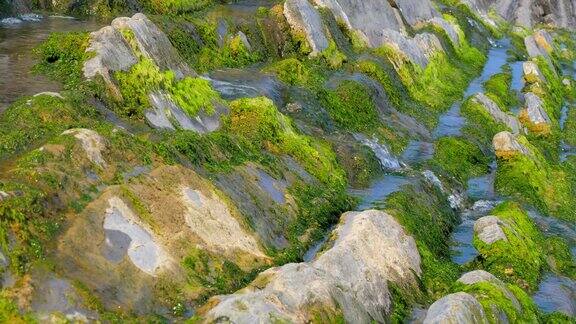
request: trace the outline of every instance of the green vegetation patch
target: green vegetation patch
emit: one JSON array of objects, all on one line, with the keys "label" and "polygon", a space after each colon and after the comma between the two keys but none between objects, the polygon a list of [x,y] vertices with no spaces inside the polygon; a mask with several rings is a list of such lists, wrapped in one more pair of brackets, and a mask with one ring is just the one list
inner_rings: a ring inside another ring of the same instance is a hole
[{"label": "green vegetation patch", "polygon": [[512,77],[510,66],[506,64],[505,71],[494,75],[488,80],[484,84],[483,83],[486,95],[496,103],[504,111],[508,111],[519,104],[517,96],[511,89]]},{"label": "green vegetation patch", "polygon": [[456,284],[455,290],[469,293],[476,297],[483,307],[490,323],[501,323],[501,312],[504,312],[509,322],[514,323],[535,323],[539,322],[539,311],[529,295],[517,286],[509,284],[506,288],[514,295],[519,302],[520,309],[516,309],[516,304],[505,294],[502,288],[492,283],[486,282],[481,282],[470,285],[466,285],[461,283]]},{"label": "green vegetation patch", "polygon": [[229,132],[252,142],[273,153],[287,154],[295,158],[309,172],[322,182],[340,187],[344,186],[346,182],[343,170],[337,165],[336,156],[328,144],[297,133],[294,128],[290,119],[281,114],[270,99],[263,97],[247,98],[236,100],[230,103],[230,115],[225,118],[225,127]]},{"label": "green vegetation patch", "polygon": [[400,78],[410,94],[415,100],[429,107],[433,113],[437,114],[448,109],[453,102],[461,98],[463,92],[474,75],[479,72],[487,57],[473,47],[466,45],[461,47],[455,49],[456,57],[452,58],[443,52],[439,52],[433,55],[429,60],[428,65],[424,68],[410,61],[401,53],[389,46],[385,46],[380,48],[376,51],[378,55],[388,59],[395,68]]},{"label": "green vegetation patch", "polygon": [[83,75],[82,70],[84,62],[91,57],[92,54],[85,52],[89,42],[89,33],[85,32],[73,32],[69,33],[51,33],[47,40],[34,50],[35,55],[39,58],[39,62],[34,68],[35,72],[44,74],[53,79],[62,82],[66,89],[76,89],[83,81]]},{"label": "green vegetation patch", "polygon": [[355,81],[349,80],[345,80],[334,90],[322,90],[319,95],[323,105],[328,111],[333,120],[344,129],[359,132],[367,132],[376,129],[380,124],[378,112],[372,98],[370,89]]},{"label": "green vegetation patch", "polygon": [[430,162],[432,165],[449,174],[461,183],[466,183],[468,179],[488,173],[489,169],[489,160],[477,146],[461,138],[453,137],[442,137],[436,143],[436,147],[433,158]]},{"label": "green vegetation patch", "polygon": [[501,123],[495,121],[493,117],[488,112],[483,105],[479,103],[472,97],[466,100],[462,105],[461,110],[462,115],[466,118],[466,124],[463,129],[463,133],[468,137],[481,145],[483,151],[486,152],[492,150],[492,139],[499,131],[509,130],[508,127]]},{"label": "green vegetation patch", "polygon": [[176,80],[174,73],[171,71],[162,72],[151,59],[143,59],[126,72],[116,72],[115,77],[118,82],[123,99],[122,115],[129,116],[142,117],[145,109],[150,108],[149,95],[155,90],[164,90],[176,104],[186,112],[189,116],[194,117],[201,111],[211,115],[214,111],[214,103],[219,100],[219,95],[211,86],[208,80],[200,78],[187,77],[181,80]]},{"label": "green vegetation patch", "polygon": [[430,300],[435,300],[448,293],[452,284],[460,276],[459,267],[450,260],[449,236],[458,221],[458,217],[450,207],[441,193],[434,187],[418,188],[414,186],[407,186],[401,191],[390,195],[386,202],[385,210],[396,218],[399,223],[415,238],[422,260],[422,268],[423,274],[421,278]]},{"label": "green vegetation patch", "polygon": [[534,290],[537,286],[540,276],[541,271],[545,268],[544,252],[543,247],[544,240],[537,227],[526,212],[516,203],[511,202],[506,202],[496,207],[491,213],[501,221],[500,227],[505,233],[507,240],[499,240],[491,244],[487,244],[482,241],[475,235],[473,241],[474,245],[480,254],[480,261],[485,269],[496,276],[525,289]]},{"label": "green vegetation patch", "polygon": [[563,169],[556,165],[548,162],[539,152],[523,138],[519,139],[524,146],[531,148],[532,154],[531,156],[520,154],[516,154],[508,158],[497,158],[498,166],[495,183],[495,188],[499,193],[533,205],[546,214],[550,214],[566,220],[572,220],[576,219],[576,202],[574,198],[573,189],[570,176]]}]

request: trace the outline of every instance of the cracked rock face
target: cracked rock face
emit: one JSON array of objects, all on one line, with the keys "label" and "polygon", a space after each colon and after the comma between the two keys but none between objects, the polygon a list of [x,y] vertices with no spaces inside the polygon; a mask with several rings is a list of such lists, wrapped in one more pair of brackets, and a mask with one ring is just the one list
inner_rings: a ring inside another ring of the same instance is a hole
[{"label": "cracked rock face", "polygon": [[173,70],[177,79],[193,74],[189,67],[183,62],[175,48],[171,44],[167,36],[153,23],[143,14],[137,12],[132,18],[124,17],[117,18],[112,21],[112,27],[118,31],[129,29],[133,33],[135,41],[139,50],[144,56],[153,60],[161,70]]},{"label": "cracked rock face", "polygon": [[481,305],[476,298],[469,294],[462,292],[452,294],[448,295],[438,300],[431,305],[423,322],[425,324],[449,324],[472,323],[488,323],[488,320]]},{"label": "cracked rock face", "polygon": [[363,35],[369,46],[374,47],[381,45],[384,30],[402,31],[404,28],[399,11],[391,6],[389,0],[374,0],[366,1],[344,0],[315,0],[316,4],[322,7],[326,7],[330,9],[336,18],[346,23],[347,27],[358,31]]},{"label": "cracked rock face", "polygon": [[487,244],[492,244],[496,242],[501,240],[508,241],[507,237],[502,228],[502,226],[506,225],[495,216],[486,216],[477,220],[474,224],[474,231],[475,233],[481,241]]},{"label": "cracked rock face", "polygon": [[182,200],[186,208],[184,217],[187,225],[204,243],[209,249],[226,254],[231,255],[238,251],[255,256],[259,258],[267,258],[254,237],[243,229],[237,220],[222,200],[213,193],[211,197],[206,195],[202,191],[187,187],[182,187],[181,192]]},{"label": "cracked rock face", "polygon": [[340,311],[348,322],[368,322],[372,320],[384,322],[391,309],[391,302],[388,281],[406,289],[417,289],[415,275],[421,275],[420,259],[414,239],[406,234],[393,217],[381,211],[369,210],[362,212],[350,212],[343,215],[339,224],[333,233],[334,239],[329,249],[322,253],[309,263],[289,264],[268,270],[260,274],[250,286],[231,295],[218,296],[208,303],[215,306],[204,315],[208,322],[222,318],[235,322],[244,323],[266,322],[271,318],[296,322],[308,322],[312,317],[314,312],[337,315]]},{"label": "cracked rock face", "polygon": [[437,52],[443,50],[439,39],[434,34],[426,33],[418,34],[412,38],[406,36],[397,31],[389,30],[384,30],[384,33],[382,37],[382,44],[389,46],[396,51],[402,54],[410,61],[421,66],[423,69],[427,66],[432,55]]},{"label": "cracked rock face", "polygon": [[526,80],[531,83],[538,82],[544,82],[546,81],[543,75],[538,66],[535,62],[531,61],[527,61],[523,63],[523,75],[525,79]]}]

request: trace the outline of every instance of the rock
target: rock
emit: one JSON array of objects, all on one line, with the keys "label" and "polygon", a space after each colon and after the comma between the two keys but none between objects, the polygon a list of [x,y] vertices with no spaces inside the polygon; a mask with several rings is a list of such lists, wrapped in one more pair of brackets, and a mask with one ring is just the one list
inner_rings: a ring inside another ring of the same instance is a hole
[{"label": "rock", "polygon": [[550,128],[551,121],[549,117],[544,108],[544,103],[542,99],[532,92],[529,92],[524,95],[525,101],[525,108],[520,113],[520,120],[527,124],[528,128],[531,132],[538,133],[548,133]]},{"label": "rock", "polygon": [[548,53],[547,53],[539,48],[535,40],[533,35],[530,35],[525,37],[524,41],[527,52],[529,57],[532,58],[540,56],[543,56],[548,57]]},{"label": "rock", "polygon": [[474,100],[484,108],[494,119],[494,120],[507,126],[511,130],[513,134],[518,134],[522,131],[522,127],[518,119],[515,117],[502,111],[495,102],[483,93],[479,93],[474,96]]},{"label": "rock", "polygon": [[385,322],[391,310],[391,302],[388,281],[406,289],[417,289],[416,275],[421,275],[420,258],[415,242],[392,217],[381,211],[369,210],[362,212],[350,212],[343,215],[339,224],[333,232],[334,241],[331,248],[327,250],[310,263],[289,264],[268,270],[260,274],[250,286],[234,294],[214,297],[208,304],[214,306],[203,315],[207,322],[225,318],[230,321],[240,323],[260,323],[275,319],[301,323],[310,321],[315,314],[322,314],[326,320],[340,312],[347,322],[360,323],[374,321]]},{"label": "rock", "polygon": [[217,42],[219,47],[223,47],[225,45],[226,37],[228,34],[228,26],[227,22],[223,19],[219,19],[218,22],[216,31],[217,37]]},{"label": "rock", "polygon": [[423,324],[449,324],[472,323],[488,323],[484,310],[476,298],[469,294],[462,292],[452,294],[448,295],[438,300],[431,305],[424,320]]},{"label": "rock", "polygon": [[533,61],[527,61],[523,63],[523,72],[524,78],[528,83],[545,82],[546,82],[544,76],[540,70],[537,64]]},{"label": "rock", "polygon": [[[162,246],[157,243],[149,230],[140,224],[139,219],[121,199],[117,197],[113,197],[108,200],[109,208],[107,209],[103,227],[107,235],[106,241],[108,245],[115,241],[113,237],[118,233],[122,233],[128,237],[126,251],[127,255],[135,266],[142,271],[150,275],[155,276],[161,271],[169,266],[172,262]],[[111,249],[115,248],[112,245]]]},{"label": "rock", "polygon": [[112,27],[118,31],[129,29],[132,32],[139,51],[146,57],[152,59],[161,70],[170,70],[174,72],[177,79],[180,79],[186,76],[194,75],[193,71],[185,64],[176,50],[172,45],[167,36],[143,14],[137,13],[132,18],[124,17],[117,18],[112,21]]},{"label": "rock", "polygon": [[486,271],[482,270],[475,270],[466,273],[460,277],[457,281],[467,285],[471,285],[484,282],[489,283],[498,287],[503,294],[512,302],[517,311],[522,311],[522,307],[520,303],[516,297],[508,288],[506,284],[496,277],[490,273]]},{"label": "rock", "polygon": [[89,160],[100,167],[106,167],[106,163],[102,156],[102,151],[106,150],[106,143],[105,139],[96,132],[92,130],[78,128],[80,129],[71,129],[63,132],[62,135],[71,135],[80,141],[82,147],[86,153]]},{"label": "rock", "polygon": [[58,319],[61,315],[68,321],[74,323],[85,323],[98,322],[98,314],[84,305],[83,299],[72,284],[67,280],[58,277],[51,272],[44,269],[33,269],[33,282],[34,288],[30,302],[30,308],[34,311],[41,323],[56,323],[61,321],[56,321],[54,315],[58,313]]},{"label": "rock", "polygon": [[349,29],[354,30],[360,33],[370,47],[377,47],[382,45],[383,30],[404,31],[404,26],[399,11],[391,6],[389,0],[368,0],[364,1],[346,0],[314,0],[317,5],[329,8],[337,19],[345,23]]},{"label": "rock", "polygon": [[430,0],[391,0],[400,11],[403,17],[411,27],[417,27],[421,25],[426,23],[434,18],[441,18],[440,14],[434,7]]},{"label": "rock", "polygon": [[530,155],[530,151],[523,145],[519,143],[515,136],[509,132],[504,131],[495,135],[493,139],[493,146],[498,157],[507,158],[518,153],[526,155]]},{"label": "rock", "polygon": [[211,115],[206,114],[202,109],[193,119],[173,102],[167,94],[159,91],[150,93],[150,102],[153,108],[146,111],[145,116],[147,120],[153,127],[163,129],[173,129],[178,128],[188,130],[192,130],[198,133],[202,134],[214,131],[220,127],[220,117],[227,112],[227,108],[221,105],[215,104],[216,111]]},{"label": "rock", "polygon": [[[86,52],[94,52],[95,56],[85,62],[83,69],[85,77],[90,79],[100,74],[116,97],[121,97],[119,90],[113,81],[112,74],[117,71],[127,71],[139,61],[138,56],[142,55],[153,60],[155,64],[163,70],[172,70],[178,79],[188,75],[194,75],[193,71],[183,62],[176,50],[171,44],[167,36],[143,14],[135,14],[132,18],[122,17],[114,19],[110,25],[90,34],[90,43]],[[139,53],[136,53],[121,32],[129,30],[134,37],[133,41]]]},{"label": "rock", "polygon": [[252,235],[242,228],[236,217],[234,217],[226,204],[214,193],[210,196],[208,196],[200,190],[189,187],[181,187],[181,199],[186,207],[186,211],[184,216],[186,224],[194,234],[198,236],[209,250],[232,257],[239,252],[259,258],[264,259],[268,259],[256,240]]},{"label": "rock", "polygon": [[33,97],[46,96],[54,97],[55,98],[64,99],[64,98],[60,93],[56,92],[52,92],[46,91],[48,92],[43,92],[33,95]]},{"label": "rock", "polygon": [[85,62],[83,69],[84,76],[89,79],[99,75],[103,76],[106,81],[111,84],[112,82],[110,73],[118,71],[127,71],[133,65],[137,63],[137,58],[133,55],[132,50],[119,31],[110,26],[106,26],[101,29],[90,34],[90,43],[86,52],[94,52],[95,56]]},{"label": "rock", "polygon": [[382,37],[382,44],[390,47],[394,50],[405,56],[409,61],[419,65],[423,68],[427,66],[430,58],[439,51],[443,51],[443,49],[439,39],[435,35],[428,33],[417,34],[412,38],[405,36],[399,32],[387,29],[389,30],[384,30]]},{"label": "rock", "polygon": [[287,0],[284,4],[284,14],[292,29],[297,33],[302,33],[306,38],[311,48],[310,56],[315,56],[328,48],[329,44],[322,21],[322,19],[316,9],[312,6],[308,0]]},{"label": "rock", "polygon": [[552,3],[548,0],[507,0],[503,1],[497,0],[463,0],[470,8],[488,22],[495,24],[489,16],[489,12],[493,11],[503,19],[515,25],[520,26],[531,30],[536,24],[551,24],[557,27],[566,28],[573,28],[576,24],[576,9],[570,0],[559,0]]},{"label": "rock", "polygon": [[446,33],[450,40],[454,46],[458,46],[460,45],[462,41],[460,38],[459,31],[460,31],[460,27],[451,23],[450,23],[444,19],[439,17],[434,17],[428,22],[439,27],[443,29]]},{"label": "rock", "polygon": [[242,43],[246,49],[246,50],[251,51],[252,49],[252,47],[246,35],[246,34],[241,31],[238,31],[237,35]]},{"label": "rock", "polygon": [[495,216],[485,216],[475,221],[474,226],[474,231],[475,233],[481,241],[487,244],[492,244],[496,242],[501,240],[508,241],[507,237],[502,228],[502,226],[506,225]]}]

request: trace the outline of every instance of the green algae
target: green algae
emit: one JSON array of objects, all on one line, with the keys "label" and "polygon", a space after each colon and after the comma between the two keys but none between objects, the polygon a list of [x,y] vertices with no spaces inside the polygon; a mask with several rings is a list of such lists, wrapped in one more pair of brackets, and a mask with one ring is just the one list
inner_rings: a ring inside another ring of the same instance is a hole
[{"label": "green algae", "polygon": [[509,158],[498,158],[498,166],[495,183],[496,190],[503,195],[510,196],[522,202],[526,202],[535,206],[543,212],[567,220],[574,220],[576,217],[575,201],[572,192],[572,185],[570,178],[562,168],[549,162],[540,154],[538,150],[529,144],[526,140],[521,138],[522,144],[531,148],[532,155],[528,156],[521,154],[516,154]]},{"label": "green algae", "polygon": [[321,101],[323,105],[328,111],[333,120],[343,128],[347,130],[359,132],[367,132],[373,130],[379,126],[379,117],[369,89],[363,85],[357,82],[349,80],[345,80],[337,86],[336,90],[324,90],[320,92]]},{"label": "green algae", "polygon": [[482,241],[475,235],[473,242],[480,255],[480,262],[485,269],[500,278],[530,291],[536,289],[540,276],[541,272],[545,267],[543,244],[544,240],[536,225],[530,218],[526,212],[516,203],[512,202],[505,202],[496,207],[491,214],[497,217],[503,224],[499,226],[505,233],[507,240],[499,240],[491,244],[487,244]]},{"label": "green algae", "polygon": [[458,217],[435,187],[420,188],[413,186],[407,186],[400,191],[389,196],[385,203],[385,211],[394,217],[416,241],[422,260],[422,284],[429,299],[434,300],[448,293],[452,283],[459,277],[459,267],[450,261],[450,251],[448,243],[450,234],[458,222]]},{"label": "green algae", "polygon": [[437,140],[434,156],[430,163],[432,165],[451,176],[461,183],[466,183],[468,179],[485,174],[489,171],[489,160],[478,147],[462,138],[452,137],[444,137]]},{"label": "green algae", "polygon": [[516,305],[503,290],[503,289],[495,284],[487,282],[481,282],[469,285],[457,283],[455,287],[455,291],[462,291],[472,294],[481,304],[485,312],[490,323],[501,323],[501,313],[504,313],[509,322],[514,323],[536,323],[539,319],[539,312],[536,306],[528,294],[518,287],[514,285],[507,285],[506,287],[518,301],[520,305]]}]

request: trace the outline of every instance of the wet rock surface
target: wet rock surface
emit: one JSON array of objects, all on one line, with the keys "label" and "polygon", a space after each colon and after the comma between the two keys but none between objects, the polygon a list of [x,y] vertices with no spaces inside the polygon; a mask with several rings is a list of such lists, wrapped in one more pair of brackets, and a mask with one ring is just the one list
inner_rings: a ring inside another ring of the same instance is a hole
[{"label": "wet rock surface", "polygon": [[448,323],[452,324],[467,323],[488,323],[488,320],[480,303],[472,295],[462,292],[451,294],[438,300],[431,305],[423,322],[425,324],[433,324]]},{"label": "wet rock surface", "polygon": [[481,104],[486,110],[496,121],[504,124],[511,129],[512,133],[516,134],[520,133],[522,127],[520,123],[517,118],[502,111],[494,101],[488,97],[483,93],[478,93],[474,98],[477,102]]},{"label": "wet rock surface", "polygon": [[492,244],[498,241],[502,240],[507,241],[507,238],[502,228],[502,227],[506,225],[495,216],[486,216],[477,220],[474,225],[474,231],[475,233],[481,241],[487,244]]},{"label": "wet rock surface", "polygon": [[265,271],[248,287],[232,295],[214,297],[215,306],[205,314],[205,318],[209,321],[224,317],[237,322],[253,322],[266,321],[271,316],[280,319],[298,322],[310,320],[312,311],[317,308],[328,315],[332,312],[336,315],[339,308],[346,320],[354,322],[364,322],[373,319],[377,321],[385,321],[385,317],[390,311],[391,304],[387,281],[409,289],[414,289],[416,284],[414,274],[420,275],[420,258],[414,241],[391,216],[379,211],[369,210],[362,212],[351,212],[343,215],[340,223],[332,233],[335,238],[330,247],[310,263],[290,264]]},{"label": "wet rock surface", "polygon": [[284,14],[288,22],[296,33],[300,33],[305,36],[311,48],[310,56],[315,56],[328,48],[329,44],[321,18],[318,12],[311,4],[308,0],[287,0],[284,5]]}]

